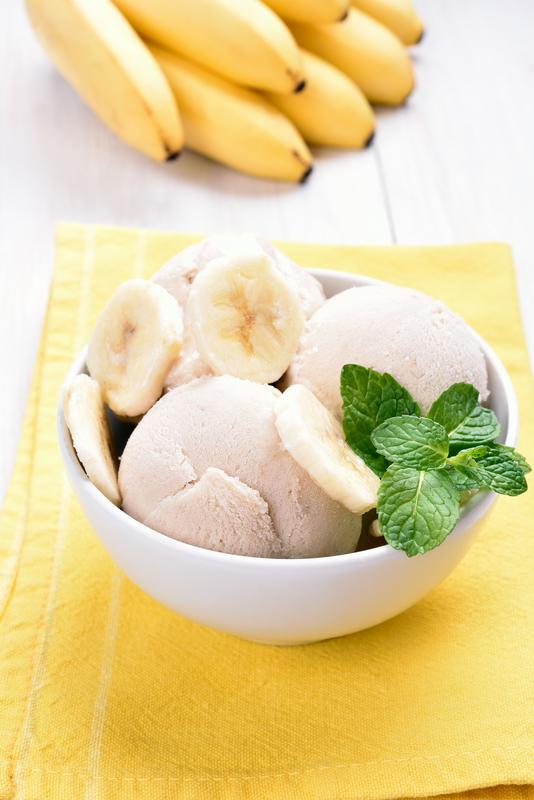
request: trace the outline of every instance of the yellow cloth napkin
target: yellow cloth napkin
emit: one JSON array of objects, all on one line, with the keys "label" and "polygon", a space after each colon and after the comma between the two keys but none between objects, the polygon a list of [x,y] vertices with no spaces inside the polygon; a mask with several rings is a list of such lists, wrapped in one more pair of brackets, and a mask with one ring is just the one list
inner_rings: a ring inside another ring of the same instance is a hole
[{"label": "yellow cloth napkin", "polygon": [[[147,276],[193,238],[170,233],[65,225],[58,229],[55,271],[50,304],[14,475],[1,518],[0,573],[1,649],[0,797],[21,800],[107,799],[172,800],[376,800],[464,792],[469,800],[532,798],[534,778],[534,656],[532,618],[534,602],[534,490],[518,499],[502,498],[479,539],[451,577],[420,604],[397,618],[360,634],[305,647],[279,648],[255,645],[196,625],[156,604],[118,572],[91,531],[70,492],[56,447],[54,423],[58,392],[70,362],[86,340],[99,310],[117,285],[131,276]],[[418,288],[444,300],[489,340],[508,366],[521,402],[521,450],[534,463],[534,431],[532,383],[517,309],[513,267],[507,246],[489,244],[434,248],[365,248],[288,245],[284,249],[302,264],[360,272]]]}]

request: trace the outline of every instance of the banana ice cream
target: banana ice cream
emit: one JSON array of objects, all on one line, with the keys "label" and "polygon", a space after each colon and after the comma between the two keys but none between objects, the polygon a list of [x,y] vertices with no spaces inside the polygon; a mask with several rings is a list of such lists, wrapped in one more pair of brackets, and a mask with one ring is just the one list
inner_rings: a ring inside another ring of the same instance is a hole
[{"label": "banana ice cream", "polygon": [[[489,395],[485,358],[471,329],[442,304],[416,291],[383,284],[350,289],[326,300],[319,282],[266,243],[249,236],[212,237],[180,253],[157,273],[153,281],[132,280],[120,285],[98,318],[88,349],[87,366],[90,375],[78,375],[64,394],[64,413],[76,451],[90,479],[107,498],[153,530],[189,544],[233,554],[277,558],[320,557],[354,552],[360,537],[363,514],[375,508],[381,479],[346,442],[341,422],[340,370],[348,363],[392,374],[426,412],[437,396],[457,381],[475,385],[483,403]],[[106,409],[136,425],[127,442],[117,472]],[[271,385],[280,381],[286,387],[283,393]]]},{"label": "banana ice cream", "polygon": [[346,290],[327,300],[309,320],[285,379],[286,384],[304,384],[337,418],[341,416],[340,372],[343,365],[352,363],[390,374],[409,391],[425,413],[441,392],[456,382],[467,382],[477,387],[482,403],[488,398],[488,378],[484,356],[473,333],[463,320],[441,303],[417,291],[386,284],[377,284]]},{"label": "banana ice cream", "polygon": [[272,265],[295,289],[300,302],[300,307],[305,318],[309,318],[324,302],[325,297],[321,284],[308,272],[297,265],[268,242],[248,234],[240,235],[225,234],[211,236],[183,250],[166,263],[153,277],[153,281],[161,286],[171,294],[185,313],[182,350],[180,359],[175,363],[167,376],[165,383],[166,388],[174,388],[198,377],[214,374],[214,371],[199,352],[191,327],[191,317],[186,310],[192,285],[197,275],[215,260],[225,257],[267,256]]},{"label": "banana ice cream", "polygon": [[327,495],[284,447],[276,426],[276,405],[282,394],[275,388],[227,376],[201,378],[168,393],[145,415],[129,439],[120,462],[119,481],[124,511],[161,533],[194,545],[241,555],[290,558],[334,555],[354,551],[360,534],[361,518]]}]

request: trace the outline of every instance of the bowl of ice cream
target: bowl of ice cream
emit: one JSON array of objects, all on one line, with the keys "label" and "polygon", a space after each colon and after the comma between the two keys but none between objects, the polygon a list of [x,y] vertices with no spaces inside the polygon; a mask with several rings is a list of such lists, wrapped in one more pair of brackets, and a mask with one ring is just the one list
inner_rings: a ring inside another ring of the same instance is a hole
[{"label": "bowl of ice cream", "polygon": [[[390,311],[399,304],[388,296],[397,290],[366,277],[327,270],[311,270],[329,300],[306,310],[308,319],[279,388],[225,374],[213,374],[189,345],[188,360],[195,370],[152,405],[134,429],[128,428],[126,447],[124,423],[112,416],[111,435],[121,456],[118,484],[122,507],[108,499],[88,477],[74,448],[61,403],[58,412],[58,436],[63,460],[74,491],[92,527],[117,565],[146,593],[173,610],[200,623],[259,643],[302,644],[356,632],[391,618],[412,606],[449,575],[470,547],[495,499],[493,492],[479,492],[464,505],[454,531],[439,546],[412,559],[387,544],[362,549],[361,518],[320,488],[315,473],[304,470],[281,443],[274,412],[282,388],[296,384],[307,386],[336,415],[340,401],[336,389],[340,367],[354,359],[351,344],[355,317],[361,319],[358,361],[391,372],[413,392],[424,411],[441,391],[457,380],[474,384],[501,422],[500,442],[513,447],[517,441],[518,413],[514,390],[504,366],[489,345],[444,307],[406,289],[404,314]],[[373,302],[381,315],[389,304],[390,335],[382,340],[384,327],[374,328]],[[86,351],[74,363],[67,381],[87,372]],[[406,343],[416,330],[426,347],[408,353]],[[331,342],[326,354],[319,342]],[[337,335],[341,319],[345,335]]]}]

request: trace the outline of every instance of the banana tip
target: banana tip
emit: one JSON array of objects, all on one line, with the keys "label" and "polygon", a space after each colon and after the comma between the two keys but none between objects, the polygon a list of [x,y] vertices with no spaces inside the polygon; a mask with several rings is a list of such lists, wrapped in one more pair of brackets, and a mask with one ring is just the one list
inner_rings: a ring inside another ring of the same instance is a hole
[{"label": "banana tip", "polygon": [[366,148],[370,147],[374,139],[376,134],[377,133],[374,129],[364,143],[363,147]]},{"label": "banana tip", "polygon": [[301,177],[299,181],[300,184],[304,184],[306,182],[313,171],[313,166],[309,165],[304,172]]},{"label": "banana tip", "polygon": [[398,105],[400,106],[398,107],[406,107],[408,104],[409,98],[410,98],[415,87],[414,85]]},{"label": "banana tip", "polygon": [[420,34],[416,41],[415,40],[415,44],[419,44],[423,39],[425,36],[425,29],[422,29]]},{"label": "banana tip", "polygon": [[302,79],[302,80],[298,82],[294,88],[293,93],[297,94],[304,90],[306,86],[306,80]]},{"label": "banana tip", "polygon": [[343,12],[343,14],[338,18],[338,22],[342,22],[346,20],[348,18],[349,14],[349,8],[347,8],[347,10]]},{"label": "banana tip", "polygon": [[180,156],[181,152],[181,150],[175,150],[177,151],[172,151],[168,152],[168,154],[166,158],[166,162],[170,162],[175,160]]}]

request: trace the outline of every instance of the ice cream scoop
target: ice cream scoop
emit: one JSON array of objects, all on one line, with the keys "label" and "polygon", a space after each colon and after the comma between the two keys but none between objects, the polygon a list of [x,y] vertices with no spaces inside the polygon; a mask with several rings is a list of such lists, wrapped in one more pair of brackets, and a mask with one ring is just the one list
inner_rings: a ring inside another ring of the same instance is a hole
[{"label": "ice cream scoop", "polygon": [[[183,250],[166,263],[153,277],[154,281],[168,291],[185,311],[192,284],[196,276],[212,262],[224,256],[267,255],[275,268],[296,288],[304,315],[307,319],[321,306],[326,298],[320,282],[306,270],[300,267],[268,242],[248,234],[239,235],[223,234],[211,236]],[[199,355],[187,315],[184,320],[184,333],[181,357],[169,372],[166,382],[166,388],[173,388],[199,377],[212,374],[212,370]]]},{"label": "ice cream scoop", "polygon": [[286,385],[297,383],[306,385],[337,417],[341,415],[340,372],[344,364],[354,363],[390,374],[409,391],[425,413],[439,394],[455,382],[469,382],[479,390],[481,402],[489,396],[486,362],[477,340],[465,322],[440,302],[416,291],[387,284],[375,284],[346,290],[327,300],[308,321],[298,349],[285,378]]},{"label": "ice cream scoop", "polygon": [[131,435],[121,459],[119,478],[124,510],[136,519],[173,538],[202,547],[242,555],[295,558],[341,554],[354,551],[360,534],[362,520],[328,496],[284,449],[275,425],[274,405],[281,392],[271,387],[227,376],[201,378],[169,392],[146,414]]}]

